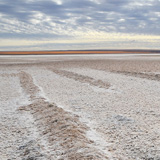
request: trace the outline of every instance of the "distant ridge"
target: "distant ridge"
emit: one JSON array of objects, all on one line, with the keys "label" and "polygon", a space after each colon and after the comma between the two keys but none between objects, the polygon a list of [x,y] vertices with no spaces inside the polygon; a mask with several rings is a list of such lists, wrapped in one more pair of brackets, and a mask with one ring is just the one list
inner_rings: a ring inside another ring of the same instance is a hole
[{"label": "distant ridge", "polygon": [[44,51],[0,51],[0,55],[53,55],[70,54],[123,54],[127,53],[130,54],[128,53],[136,54],[140,53],[144,54],[155,53],[160,53],[160,50],[56,50],[54,51],[48,50]]}]

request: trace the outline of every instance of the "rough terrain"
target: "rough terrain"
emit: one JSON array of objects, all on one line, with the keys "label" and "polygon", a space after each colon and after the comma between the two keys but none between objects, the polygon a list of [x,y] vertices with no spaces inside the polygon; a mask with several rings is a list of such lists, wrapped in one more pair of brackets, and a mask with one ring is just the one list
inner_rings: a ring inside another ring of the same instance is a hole
[{"label": "rough terrain", "polygon": [[0,59],[0,159],[5,160],[11,159],[20,160],[38,159],[39,160],[56,160],[60,159],[73,160],[89,160],[93,159],[98,160],[108,159],[119,160],[155,159],[156,160],[160,159],[160,62],[160,55],[154,55],[149,56],[141,55],[117,55],[99,56],[95,55],[93,56],[18,56],[17,57],[3,56]]}]

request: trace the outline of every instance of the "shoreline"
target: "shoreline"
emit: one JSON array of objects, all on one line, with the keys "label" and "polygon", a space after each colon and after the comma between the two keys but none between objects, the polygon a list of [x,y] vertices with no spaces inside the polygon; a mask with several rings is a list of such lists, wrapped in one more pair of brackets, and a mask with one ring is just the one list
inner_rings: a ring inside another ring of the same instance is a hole
[{"label": "shoreline", "polygon": [[84,54],[82,55],[92,54],[90,55],[98,54],[102,55],[107,54],[159,54],[160,52],[160,50],[80,50],[82,51],[78,50],[79,51],[75,50],[69,51],[63,50],[65,51],[0,51],[0,55],[71,55]]}]

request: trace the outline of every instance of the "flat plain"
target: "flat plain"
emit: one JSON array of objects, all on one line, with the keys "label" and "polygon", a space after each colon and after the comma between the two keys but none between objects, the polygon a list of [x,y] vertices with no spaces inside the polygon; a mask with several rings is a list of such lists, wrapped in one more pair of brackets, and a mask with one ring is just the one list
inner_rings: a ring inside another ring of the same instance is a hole
[{"label": "flat plain", "polygon": [[116,160],[123,160],[160,159],[160,55],[156,54],[147,55],[141,54],[125,54],[113,55],[24,55],[0,56],[0,159],[5,160],[9,159],[22,160],[36,159],[41,160],[92,160],[90,159],[99,160],[107,159]]}]

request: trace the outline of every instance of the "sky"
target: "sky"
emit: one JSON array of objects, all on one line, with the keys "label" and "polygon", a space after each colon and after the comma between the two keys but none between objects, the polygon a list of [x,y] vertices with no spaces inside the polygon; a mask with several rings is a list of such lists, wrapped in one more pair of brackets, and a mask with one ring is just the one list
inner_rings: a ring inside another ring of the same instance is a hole
[{"label": "sky", "polygon": [[83,50],[88,49],[92,50],[97,49],[160,49],[160,0],[0,0],[0,51],[45,50]]}]

